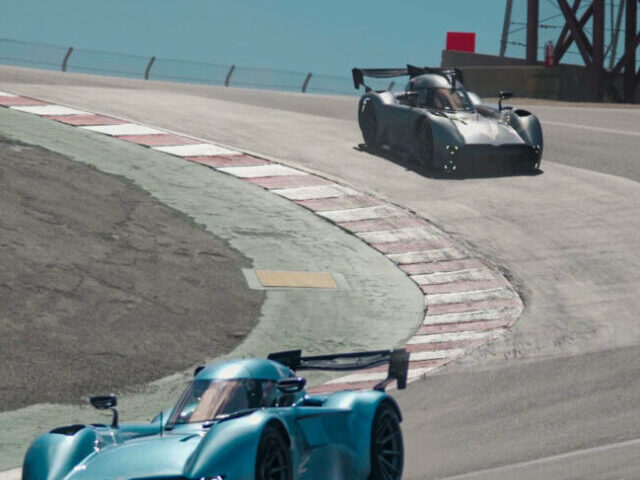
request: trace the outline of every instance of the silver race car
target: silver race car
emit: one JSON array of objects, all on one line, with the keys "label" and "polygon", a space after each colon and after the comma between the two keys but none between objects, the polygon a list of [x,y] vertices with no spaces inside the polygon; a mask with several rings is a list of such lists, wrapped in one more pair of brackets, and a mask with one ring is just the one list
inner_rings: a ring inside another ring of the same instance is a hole
[{"label": "silver race car", "polygon": [[[374,153],[383,149],[404,154],[432,171],[463,175],[505,174],[523,172],[537,172],[540,166],[543,147],[542,128],[537,118],[529,111],[505,106],[501,103],[513,95],[509,92],[500,92],[498,106],[485,105],[480,98],[464,88],[462,71],[458,70],[409,66],[405,69],[352,69],[355,89],[365,86],[365,93],[358,103],[358,120],[366,148]],[[373,90],[365,84],[364,77],[389,78],[409,75],[409,81],[404,91]]]}]

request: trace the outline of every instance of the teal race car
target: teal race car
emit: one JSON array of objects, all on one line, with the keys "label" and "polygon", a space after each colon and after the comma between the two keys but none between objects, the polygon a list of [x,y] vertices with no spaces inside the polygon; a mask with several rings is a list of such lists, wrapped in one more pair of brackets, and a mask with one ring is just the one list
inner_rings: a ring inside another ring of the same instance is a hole
[{"label": "teal race car", "polygon": [[[399,389],[406,386],[409,353],[403,349],[304,357],[299,350],[274,353],[266,359],[246,359],[220,362],[196,368],[193,379],[174,407],[161,413],[148,424],[119,423],[116,397],[112,395],[90,397],[94,408],[113,411],[112,424],[80,424],[56,428],[36,439],[27,450],[23,465],[22,480],[358,480],[396,480],[401,478],[403,465],[403,445],[400,427],[401,413],[395,401],[384,390],[390,382],[396,381]],[[373,377],[379,375],[379,366],[389,364],[387,376],[370,390],[344,390],[328,394],[309,394],[305,389],[306,380],[295,373],[302,370],[322,370],[345,371],[360,369],[374,369]]]}]

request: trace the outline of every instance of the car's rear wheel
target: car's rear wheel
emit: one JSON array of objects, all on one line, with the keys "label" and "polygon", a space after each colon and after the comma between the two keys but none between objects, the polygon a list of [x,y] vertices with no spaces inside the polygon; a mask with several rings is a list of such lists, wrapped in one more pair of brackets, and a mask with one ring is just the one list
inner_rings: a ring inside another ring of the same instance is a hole
[{"label": "car's rear wheel", "polygon": [[255,471],[255,476],[256,480],[292,480],[291,465],[289,447],[283,434],[277,426],[273,425],[268,425],[263,431],[258,450]]},{"label": "car's rear wheel", "polygon": [[375,415],[372,428],[371,449],[371,472],[368,480],[397,480],[401,478],[403,467],[404,454],[402,434],[400,427],[399,417],[395,409],[387,402],[380,404]]},{"label": "car's rear wheel", "polygon": [[416,130],[416,142],[417,140],[416,156],[415,160],[421,165],[429,169],[434,169],[434,162],[433,133],[428,121],[422,121],[418,126]]},{"label": "car's rear wheel", "polygon": [[361,99],[358,112],[358,119],[360,128],[362,132],[364,142],[368,149],[376,150],[379,146],[379,140],[377,116],[376,110],[372,100],[370,97],[365,96]]}]

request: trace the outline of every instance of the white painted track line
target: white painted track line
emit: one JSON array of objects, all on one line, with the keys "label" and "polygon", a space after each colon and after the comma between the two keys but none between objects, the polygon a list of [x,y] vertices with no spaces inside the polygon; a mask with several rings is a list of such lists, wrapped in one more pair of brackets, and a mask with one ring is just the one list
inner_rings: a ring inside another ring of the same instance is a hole
[{"label": "white painted track line", "polygon": [[329,185],[276,189],[270,191],[291,200],[304,200],[330,198],[341,196],[358,194],[357,192],[351,189],[335,184],[337,185]]},{"label": "white painted track line", "polygon": [[181,157],[200,156],[209,156],[232,155],[239,155],[242,153],[215,145],[203,143],[203,144],[180,145],[176,146],[167,146],[151,147],[155,150]]},{"label": "white painted track line", "polygon": [[409,344],[418,344],[435,343],[452,341],[473,340],[485,339],[497,336],[504,332],[504,329],[492,329],[494,330],[477,331],[448,332],[444,333],[420,335],[416,335],[407,342]]},{"label": "white painted track line", "polygon": [[366,232],[356,233],[357,236],[369,243],[384,243],[405,241],[426,239],[427,240],[442,238],[442,236],[432,228],[426,226],[424,227],[419,227],[405,228],[393,230]]},{"label": "white painted track line", "polygon": [[[533,477],[527,474],[525,470],[527,467],[539,466],[556,462],[560,460],[570,459],[581,457],[593,458],[597,454],[614,450],[640,446],[640,438],[634,439],[587,448],[535,459],[478,470],[447,477],[441,477],[440,480],[471,480],[481,478],[496,478],[496,475],[501,474],[499,478],[510,478],[514,479],[523,478],[543,478],[537,476]],[[562,476],[562,478],[590,478],[589,476],[582,477],[574,473],[569,477]],[[630,478],[632,477],[624,477],[609,476],[601,478]],[[504,473],[511,473],[508,477],[504,476]],[[547,474],[544,478],[550,478]],[[637,478],[634,474],[633,478]]]},{"label": "white painted track line", "polygon": [[11,93],[0,91],[0,97],[17,97],[19,96]]},{"label": "white painted track line", "polygon": [[217,168],[217,170],[233,175],[240,178],[253,178],[279,176],[292,175],[307,175],[307,173],[293,168],[275,164],[267,164],[269,165],[249,166],[227,167]]},{"label": "white painted track line", "polygon": [[431,360],[444,359],[456,357],[466,354],[466,350],[462,348],[456,349],[432,350],[420,352],[410,352],[410,361]]},{"label": "white painted track line", "polygon": [[404,213],[396,207],[384,205],[386,206],[379,206],[358,208],[352,209],[317,212],[317,214],[335,222],[342,222],[363,220],[388,217],[393,216],[398,216]]},{"label": "white painted track line", "polygon": [[640,137],[640,131],[633,131],[613,129],[576,124],[567,123],[551,121],[542,121],[543,125],[552,125],[564,127],[594,131],[611,134],[623,135]]},{"label": "white painted track line", "polygon": [[505,308],[486,310],[488,309],[467,312],[432,315],[427,314],[424,319],[423,325],[455,324],[462,323],[501,319],[515,316],[517,313],[517,309],[511,307],[509,308]]},{"label": "white painted track line", "polygon": [[39,115],[86,115],[90,113],[85,111],[57,105],[42,105],[40,106],[15,106],[9,107],[13,110],[16,110],[28,113]]},{"label": "white painted track line", "polygon": [[163,134],[165,132],[133,123],[124,123],[126,124],[112,125],[84,126],[80,127],[84,129],[112,136],[137,135],[142,135]]},{"label": "white painted track line", "polygon": [[386,255],[390,260],[398,264],[408,264],[428,262],[434,262],[467,258],[469,256],[458,249],[452,248],[445,248],[441,249],[437,249],[404,253],[390,254]]},{"label": "white painted track line", "polygon": [[426,304],[429,306],[454,303],[460,303],[484,301],[513,298],[514,296],[513,292],[506,288],[498,288],[498,289],[474,292],[461,292],[441,294],[428,294],[426,297]]},{"label": "white painted track line", "polygon": [[411,278],[420,285],[434,285],[455,282],[473,281],[488,280],[496,278],[493,272],[485,268],[481,268],[479,269],[468,269],[450,272],[441,272],[426,274],[411,275]]}]

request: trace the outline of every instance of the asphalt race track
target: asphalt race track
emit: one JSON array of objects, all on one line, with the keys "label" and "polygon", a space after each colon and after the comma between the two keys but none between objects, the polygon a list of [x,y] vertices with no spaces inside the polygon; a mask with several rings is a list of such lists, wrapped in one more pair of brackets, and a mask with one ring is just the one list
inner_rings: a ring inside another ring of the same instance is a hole
[{"label": "asphalt race track", "polygon": [[0,89],[126,118],[276,157],[287,163],[311,169],[414,210],[481,252],[490,261],[505,268],[525,299],[525,311],[509,336],[397,394],[403,410],[407,453],[405,478],[636,478],[640,467],[639,444],[632,441],[640,434],[640,390],[636,385],[640,368],[638,312],[640,305],[640,254],[636,235],[640,232],[640,109],[547,106],[530,106],[542,121],[545,134],[545,152],[541,175],[458,180],[433,179],[396,163],[354,149],[362,141],[355,120],[355,99],[157,83],[0,68]]}]

